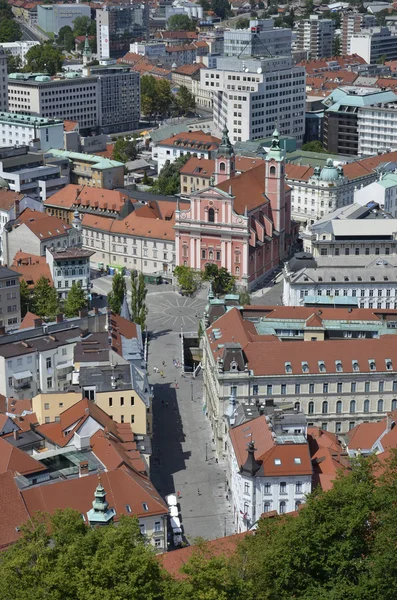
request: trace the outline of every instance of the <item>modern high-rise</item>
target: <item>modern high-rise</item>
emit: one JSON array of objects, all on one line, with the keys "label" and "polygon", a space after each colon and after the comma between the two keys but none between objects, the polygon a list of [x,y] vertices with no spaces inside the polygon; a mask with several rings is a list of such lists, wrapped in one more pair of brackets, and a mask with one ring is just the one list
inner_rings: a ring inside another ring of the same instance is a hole
[{"label": "modern high-rise", "polygon": [[124,131],[130,131],[138,127],[140,116],[140,77],[138,72],[131,71],[129,67],[112,65],[104,68],[99,67],[91,69],[91,74],[98,78],[99,86],[99,121],[101,132],[106,134]]},{"label": "modern high-rise", "polygon": [[355,34],[351,37],[351,53],[360,55],[367,63],[376,63],[381,59],[389,60],[393,60],[397,59],[397,37],[396,33],[391,31],[388,27],[373,27],[368,29],[363,30],[359,33]]},{"label": "modern high-rise", "polygon": [[270,137],[274,128],[278,127],[280,135],[291,135],[296,138],[298,146],[302,144],[305,125],[305,67],[292,66],[291,55],[271,58],[251,58],[241,59],[229,57],[220,57],[217,62],[218,68],[201,71],[201,87],[213,91],[213,113],[214,123],[220,131],[226,126],[232,143]]},{"label": "modern high-rise", "polygon": [[130,43],[138,39],[146,38],[148,33],[149,21],[148,2],[136,2],[129,4],[106,5],[102,8],[96,10],[97,38],[98,59],[120,58],[129,50]]},{"label": "modern high-rise", "polygon": [[69,72],[64,76],[53,79],[49,76],[30,73],[14,73],[9,75],[8,86],[9,112],[52,118],[58,118],[79,122],[80,132],[99,126],[98,77],[83,77],[76,73]]},{"label": "modern high-rise", "polygon": [[275,28],[273,19],[259,20],[250,20],[250,24],[248,29],[233,29],[224,31],[224,56],[249,57],[285,56],[291,54],[291,47],[292,33],[290,29],[286,28]]},{"label": "modern high-rise", "polygon": [[334,21],[331,19],[322,19],[317,15],[310,15],[310,19],[303,19],[298,22],[297,35],[296,50],[301,51],[307,51],[309,59],[315,59],[333,56]]},{"label": "modern high-rise", "polygon": [[8,89],[7,66],[7,56],[3,48],[0,48],[0,112],[8,112],[8,94],[7,87]]},{"label": "modern high-rise", "polygon": [[376,16],[372,14],[352,13],[344,13],[341,26],[342,34],[341,36],[342,46],[341,50],[343,55],[351,55],[351,39],[354,34],[359,33],[363,29],[376,26],[377,23]]}]

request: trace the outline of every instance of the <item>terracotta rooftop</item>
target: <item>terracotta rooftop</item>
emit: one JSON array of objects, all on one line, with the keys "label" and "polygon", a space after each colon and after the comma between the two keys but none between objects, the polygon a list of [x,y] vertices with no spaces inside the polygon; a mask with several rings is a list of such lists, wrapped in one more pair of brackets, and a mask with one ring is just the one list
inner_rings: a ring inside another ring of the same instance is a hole
[{"label": "terracotta rooftop", "polygon": [[158,146],[177,146],[181,148],[196,150],[216,150],[220,144],[220,139],[204,132],[201,129],[193,132],[183,132],[175,135],[169,138],[167,138],[158,143]]},{"label": "terracotta rooftop", "polygon": [[[24,279],[28,285],[29,288],[33,288],[34,286],[41,277],[46,277],[53,286],[53,282],[50,269],[45,256],[32,255],[19,251],[14,257],[12,266],[16,271],[22,275],[22,279]],[[33,327],[33,317],[28,317],[26,322],[30,324],[23,325],[25,318],[21,324],[20,329],[28,327]],[[29,315],[33,313],[28,313],[25,317]],[[34,318],[38,318],[35,315]]]},{"label": "terracotta rooftop", "polygon": [[[105,490],[110,507],[116,510],[115,521],[119,519],[121,515],[134,515],[140,517],[168,514],[168,508],[147,477],[136,472],[132,468],[122,467],[123,468],[101,473],[101,482]],[[22,491],[21,495],[31,517],[38,511],[44,511],[52,514],[58,509],[71,508],[85,515],[91,509],[95,490],[98,484],[98,476],[94,474],[83,477],[54,483],[50,485],[38,486]]]},{"label": "terracotta rooftop", "polygon": [[118,439],[99,429],[90,439],[91,450],[109,472],[124,465],[131,467],[143,474],[146,472],[146,466],[138,449],[135,441],[122,442]]},{"label": "terracotta rooftop", "polygon": [[22,415],[24,411],[31,412],[32,410],[32,401],[29,399],[20,399],[9,397],[7,401],[7,412],[13,416]]},{"label": "terracotta rooftop", "polygon": [[[193,545],[179,549],[159,555],[158,559],[166,570],[173,576],[179,579],[186,577],[181,571],[182,568],[194,554],[198,549]],[[209,555],[218,556],[224,555],[229,556],[233,554],[236,550],[238,545],[246,536],[251,534],[251,532],[243,532],[243,533],[231,535],[206,542]]]},{"label": "terracotta rooftop", "polygon": [[[214,175],[215,167],[215,159],[203,159],[196,157],[191,157],[180,170],[180,174],[187,175],[210,179]],[[244,172],[249,170],[262,163],[263,161],[259,157],[254,158],[239,156],[235,156],[235,168],[236,172]]]},{"label": "terracotta rooftop", "polygon": [[79,126],[78,122],[73,121],[69,120],[64,120],[64,131],[66,132],[77,131],[79,130]]},{"label": "terracotta rooftop", "polygon": [[157,32],[155,35],[156,38],[169,39],[191,39],[193,40],[198,39],[198,35],[196,32],[182,31],[160,31],[162,32]]},{"label": "terracotta rooftop", "polygon": [[138,334],[137,328],[136,324],[124,318],[119,315],[112,313],[110,319],[110,325],[109,334],[111,338],[112,342],[112,348],[120,355],[122,355],[122,343],[121,338],[122,336],[128,339],[132,339],[137,338]]},{"label": "terracotta rooftop", "polygon": [[[266,335],[258,335],[252,322],[244,320],[239,310],[233,307],[220,317],[216,321],[206,332],[215,359],[222,356],[224,349],[222,345],[233,342],[241,345],[249,368],[256,375],[286,375],[286,363],[290,364],[290,375],[302,375],[302,361],[307,362],[308,372],[312,374],[327,373],[338,373],[340,363],[344,373],[360,372],[365,373],[388,371],[387,363],[391,360],[392,370],[397,370],[397,349],[394,335],[384,335],[379,339],[370,339],[329,340],[312,342],[306,341],[279,341],[276,336]],[[213,329],[217,329],[217,336],[213,336]]]},{"label": "terracotta rooftop", "polygon": [[121,209],[130,198],[121,192],[114,190],[110,190],[99,188],[93,188],[74,184],[70,184],[65,187],[54,194],[44,202],[44,207],[53,207],[73,210],[77,207],[84,209],[91,209],[113,211],[120,213]]},{"label": "terracotta rooftop", "polygon": [[[271,434],[265,415],[263,415],[230,429],[230,436],[236,457],[237,462],[240,467],[245,463],[247,456],[247,448],[248,444],[251,439],[255,442],[255,456],[258,460],[258,457],[263,455],[275,445],[275,442]],[[250,438],[246,438],[249,434]]]},{"label": "terracotta rooftop", "polygon": [[322,70],[328,71],[330,68],[330,63],[338,63],[339,69],[346,69],[350,66],[355,65],[366,64],[366,61],[360,56],[356,54],[351,55],[347,55],[335,57],[317,59],[313,59],[308,61],[305,60],[298,63],[297,66],[305,66],[307,74],[312,74]]},{"label": "terracotta rooftop", "polygon": [[34,327],[34,321],[39,318],[38,316],[31,312],[29,310],[25,315],[20,325],[19,329],[23,329],[30,328]]},{"label": "terracotta rooftop", "polygon": [[1,188],[0,191],[0,211],[9,211],[15,206],[15,202],[19,202],[23,199],[25,195],[20,193],[8,190]]},{"label": "terracotta rooftop", "polygon": [[382,309],[342,308],[329,308],[313,309],[313,307],[297,306],[269,306],[251,305],[244,308],[245,313],[260,311],[264,318],[275,319],[298,319],[306,321],[313,315],[318,315],[322,321],[334,320],[351,321],[383,321],[389,315],[393,317],[397,317],[397,309]]},{"label": "terracotta rooftop", "polygon": [[173,70],[173,73],[179,74],[181,75],[192,76],[194,75],[202,69],[206,69],[208,67],[202,63],[193,63],[195,64],[182,65]]},{"label": "terracotta rooftop", "polygon": [[46,240],[55,238],[61,235],[66,235],[71,228],[71,226],[54,216],[50,216],[50,215],[29,209],[25,209],[18,219],[15,222],[14,229],[23,224],[30,229],[33,234],[41,240]]},{"label": "terracotta rooftop", "polygon": [[18,529],[29,520],[29,514],[22,498],[11,471],[8,471],[0,474],[0,506],[2,517],[0,531],[0,549],[4,548],[17,541],[21,536]]},{"label": "terracotta rooftop", "polygon": [[46,467],[24,452],[6,441],[7,437],[0,437],[0,474],[10,470],[15,475],[27,475],[46,470]]},{"label": "terracotta rooftop", "polygon": [[307,435],[313,467],[313,483],[314,487],[318,485],[325,491],[331,489],[336,478],[339,472],[347,472],[350,468],[350,461],[348,455],[342,448],[335,434],[328,432],[316,427],[309,427],[307,431]]}]

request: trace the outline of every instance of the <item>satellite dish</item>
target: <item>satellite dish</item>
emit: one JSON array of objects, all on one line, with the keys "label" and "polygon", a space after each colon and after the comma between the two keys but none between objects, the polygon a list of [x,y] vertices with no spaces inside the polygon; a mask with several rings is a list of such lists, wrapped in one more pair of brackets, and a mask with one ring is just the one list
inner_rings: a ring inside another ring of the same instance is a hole
[{"label": "satellite dish", "polygon": [[257,70],[257,74],[261,74],[262,73],[262,69],[260,66]]}]

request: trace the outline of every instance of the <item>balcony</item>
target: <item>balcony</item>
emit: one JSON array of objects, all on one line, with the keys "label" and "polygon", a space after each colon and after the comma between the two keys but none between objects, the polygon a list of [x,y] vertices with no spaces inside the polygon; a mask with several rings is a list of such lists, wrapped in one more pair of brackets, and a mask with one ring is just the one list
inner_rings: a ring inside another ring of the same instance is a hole
[{"label": "balcony", "polygon": [[13,386],[15,390],[27,389],[31,387],[32,379],[33,381],[33,376],[31,372],[29,371],[23,371],[13,375]]}]

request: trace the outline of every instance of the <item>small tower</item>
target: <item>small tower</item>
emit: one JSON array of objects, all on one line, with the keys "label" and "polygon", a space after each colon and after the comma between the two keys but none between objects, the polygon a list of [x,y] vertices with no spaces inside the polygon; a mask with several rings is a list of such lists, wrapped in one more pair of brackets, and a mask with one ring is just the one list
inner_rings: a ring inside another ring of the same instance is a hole
[{"label": "small tower", "polygon": [[254,442],[252,441],[248,443],[247,452],[247,457],[245,463],[240,468],[240,473],[247,476],[252,477],[256,474],[259,469],[261,464],[256,461],[255,456],[255,449]]},{"label": "small tower", "polygon": [[90,61],[91,63],[92,54],[91,49],[89,44],[88,33],[86,33],[84,46],[83,51],[83,66],[85,67]]},{"label": "small tower", "polygon": [[76,210],[75,210],[73,215],[72,226],[76,233],[76,242],[72,244],[79,247],[82,246],[82,224],[80,216],[78,211]]},{"label": "small tower", "polygon": [[87,512],[87,516],[89,523],[91,527],[102,526],[107,525],[113,521],[115,515],[115,511],[113,508],[109,508],[109,504],[106,499],[106,493],[104,487],[102,486],[100,476],[98,476],[98,484],[94,494],[95,498],[92,504],[93,508]]},{"label": "small tower", "polygon": [[265,195],[270,201],[274,226],[275,230],[281,233],[285,230],[285,214],[286,210],[285,203],[285,155],[280,146],[279,133],[275,128],[272,138],[272,143],[265,159]]},{"label": "small tower", "polygon": [[215,186],[220,183],[235,176],[235,159],[234,150],[228,136],[228,130],[225,124],[220,146],[216,152],[215,159],[215,169],[214,173],[215,177]]}]

